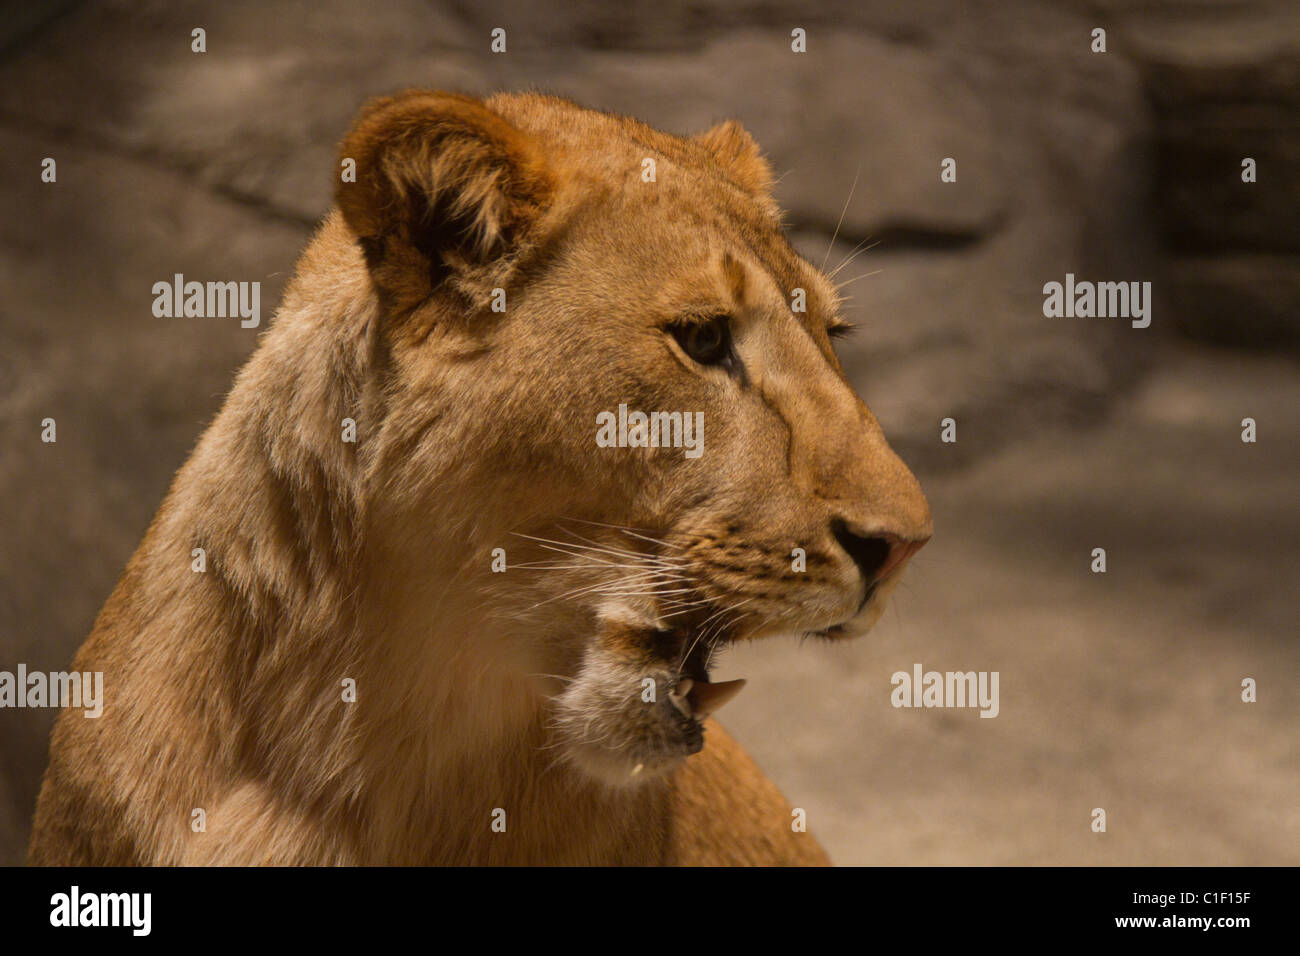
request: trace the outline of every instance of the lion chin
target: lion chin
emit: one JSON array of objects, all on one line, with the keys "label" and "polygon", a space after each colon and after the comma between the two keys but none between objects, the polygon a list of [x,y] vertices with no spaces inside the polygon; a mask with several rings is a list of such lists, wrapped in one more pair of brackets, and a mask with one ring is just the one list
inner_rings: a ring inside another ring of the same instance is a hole
[{"label": "lion chin", "polygon": [[[593,780],[612,788],[635,787],[669,776],[705,746],[706,720],[740,693],[748,682],[743,678],[714,683],[709,678],[709,665],[719,645],[739,639],[736,634],[720,635],[711,641],[700,641],[702,635],[687,628],[665,629],[644,602],[639,605],[607,604],[598,610],[599,625],[594,643],[588,649],[576,675],[554,699],[553,728],[565,761]],[[898,580],[897,573],[869,590],[858,613],[842,623],[805,631],[804,635],[844,641],[865,635],[877,623]],[[642,654],[631,656],[610,648],[662,646],[665,635],[676,636],[676,667]],[[747,640],[763,635],[749,634]]]}]

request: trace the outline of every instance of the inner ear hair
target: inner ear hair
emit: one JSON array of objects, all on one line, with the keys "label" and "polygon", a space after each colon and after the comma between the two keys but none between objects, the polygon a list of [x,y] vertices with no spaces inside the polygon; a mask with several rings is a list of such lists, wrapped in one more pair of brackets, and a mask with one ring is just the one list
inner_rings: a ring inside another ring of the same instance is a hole
[{"label": "inner ear hair", "polygon": [[539,144],[474,98],[459,94],[416,90],[367,103],[340,147],[340,160],[355,162],[355,182],[340,181],[334,194],[345,221],[360,243],[375,284],[401,308],[424,302],[453,271],[486,265],[513,252],[549,202],[554,185]]}]

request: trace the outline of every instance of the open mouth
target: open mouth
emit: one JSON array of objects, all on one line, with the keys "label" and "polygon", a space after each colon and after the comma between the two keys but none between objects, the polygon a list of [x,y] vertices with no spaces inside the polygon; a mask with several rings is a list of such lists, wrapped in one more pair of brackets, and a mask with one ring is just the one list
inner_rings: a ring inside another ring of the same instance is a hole
[{"label": "open mouth", "polygon": [[669,694],[669,700],[681,716],[697,725],[732,699],[742,690],[746,683],[744,678],[715,683],[710,681],[708,669],[717,642],[701,640],[688,632],[685,652],[676,682]]},{"label": "open mouth", "polygon": [[[771,621],[761,615],[724,612],[715,601],[691,601],[685,610],[669,614],[669,626],[652,605],[615,601],[602,605],[596,613],[600,634],[587,650],[582,665],[554,700],[553,725],[564,745],[565,756],[591,777],[616,787],[634,785],[672,773],[687,758],[704,750],[707,719],[737,696],[747,683],[742,679],[713,681],[709,671],[721,649],[766,633]],[[853,631],[852,618],[818,633],[825,637],[847,636]]]}]

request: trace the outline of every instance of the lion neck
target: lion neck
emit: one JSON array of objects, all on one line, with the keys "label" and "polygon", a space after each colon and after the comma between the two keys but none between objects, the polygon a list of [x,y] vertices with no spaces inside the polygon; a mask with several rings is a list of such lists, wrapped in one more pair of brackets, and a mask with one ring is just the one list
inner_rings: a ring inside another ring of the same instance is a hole
[{"label": "lion neck", "polygon": [[520,635],[510,635],[472,599],[456,595],[484,593],[464,581],[463,562],[453,562],[416,576],[382,565],[368,569],[376,576],[372,586],[362,588],[360,619],[369,652],[358,656],[358,689],[369,688],[357,749],[366,789],[367,844],[382,860],[408,862],[606,862],[617,859],[651,862],[659,844],[653,837],[668,813],[666,784],[617,791],[596,783],[560,759],[548,736],[549,707],[519,650]]},{"label": "lion neck", "polygon": [[[364,445],[383,413],[374,383],[378,313],[355,246],[340,234],[335,219],[307,252],[274,325],[240,376],[224,408],[182,470],[154,530],[156,561],[168,563],[199,539],[213,557],[206,587],[172,592],[193,596],[187,615],[205,635],[202,650],[228,698],[242,702],[219,733],[243,743],[227,775],[264,780],[272,791],[355,834],[357,859],[422,861],[628,858],[655,844],[643,838],[664,817],[664,787],[609,792],[561,762],[547,744],[548,708],[527,652],[530,643],[564,622],[530,621],[537,634],[503,625],[482,604],[506,575],[481,588],[491,546],[507,536],[508,515],[495,493],[472,475],[439,484],[434,509],[413,533],[409,505],[386,516]],[[341,439],[344,418],[358,422],[358,443]],[[490,827],[497,809],[505,811],[507,838]],[[639,843],[622,831],[634,823],[643,833]],[[548,637],[573,642],[572,631]]]}]

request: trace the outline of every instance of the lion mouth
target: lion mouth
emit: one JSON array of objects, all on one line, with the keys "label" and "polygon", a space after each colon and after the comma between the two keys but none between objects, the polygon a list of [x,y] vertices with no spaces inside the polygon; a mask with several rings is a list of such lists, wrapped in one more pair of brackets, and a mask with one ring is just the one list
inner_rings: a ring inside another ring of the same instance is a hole
[{"label": "lion mouth", "polygon": [[669,696],[670,702],[684,716],[699,722],[711,715],[736,696],[747,683],[745,679],[737,679],[716,683],[683,677],[679,681]]},{"label": "lion mouth", "polygon": [[715,683],[709,680],[709,666],[715,645],[692,637],[689,643],[679,671],[679,676],[669,695],[670,702],[682,716],[698,724],[731,700],[742,690],[746,683],[743,678]]}]

